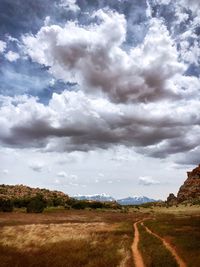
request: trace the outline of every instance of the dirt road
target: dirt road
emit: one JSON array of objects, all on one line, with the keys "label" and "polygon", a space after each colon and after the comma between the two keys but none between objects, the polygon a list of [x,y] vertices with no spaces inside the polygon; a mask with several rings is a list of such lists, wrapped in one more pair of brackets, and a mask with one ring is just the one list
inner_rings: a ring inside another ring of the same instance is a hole
[{"label": "dirt road", "polygon": [[142,257],[138,248],[139,238],[139,233],[138,229],[137,224],[141,222],[136,222],[136,224],[135,222],[133,226],[134,228],[134,240],[132,246],[132,250],[135,266],[136,267],[145,267]]}]

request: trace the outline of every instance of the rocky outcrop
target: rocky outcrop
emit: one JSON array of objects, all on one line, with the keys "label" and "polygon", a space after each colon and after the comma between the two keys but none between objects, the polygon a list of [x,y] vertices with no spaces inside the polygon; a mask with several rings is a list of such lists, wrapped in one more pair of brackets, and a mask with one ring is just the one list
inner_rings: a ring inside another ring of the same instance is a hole
[{"label": "rocky outcrop", "polygon": [[174,205],[178,204],[177,203],[177,197],[172,193],[170,193],[167,199],[167,204],[171,206]]},{"label": "rocky outcrop", "polygon": [[194,169],[190,172],[186,172],[188,177],[182,186],[181,186],[177,195],[177,199],[179,203],[185,201],[189,201],[195,199],[200,199],[200,165]]}]

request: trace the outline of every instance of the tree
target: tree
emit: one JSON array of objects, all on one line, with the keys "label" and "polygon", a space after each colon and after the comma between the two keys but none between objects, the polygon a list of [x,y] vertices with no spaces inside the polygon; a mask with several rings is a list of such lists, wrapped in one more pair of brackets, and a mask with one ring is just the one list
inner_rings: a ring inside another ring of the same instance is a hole
[{"label": "tree", "polygon": [[0,199],[0,211],[7,212],[12,212],[13,210],[13,202],[9,199]]},{"label": "tree", "polygon": [[42,213],[44,209],[46,206],[46,202],[43,197],[42,195],[38,195],[36,196],[31,198],[30,201],[27,206],[27,213]]}]

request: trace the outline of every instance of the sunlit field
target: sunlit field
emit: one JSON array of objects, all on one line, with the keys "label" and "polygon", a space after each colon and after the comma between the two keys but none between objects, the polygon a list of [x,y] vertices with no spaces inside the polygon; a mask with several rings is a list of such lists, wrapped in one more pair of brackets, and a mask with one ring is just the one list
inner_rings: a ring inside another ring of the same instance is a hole
[{"label": "sunlit field", "polygon": [[43,214],[28,214],[22,210],[16,210],[11,213],[0,213],[0,266],[7,267],[52,266],[83,267],[135,267],[133,254],[131,248],[134,238],[133,222],[139,221],[138,226],[140,238],[138,247],[146,267],[174,267],[179,266],[173,255],[163,244],[161,240],[148,232],[145,227],[146,226],[153,232],[168,242],[177,253],[181,257],[188,267],[199,267],[200,257],[200,209],[198,206],[194,207],[184,207],[158,208],[148,209],[142,208],[131,208],[125,212],[120,211],[96,210],[98,211],[82,210],[46,209]]},{"label": "sunlit field", "polygon": [[156,219],[147,221],[145,223],[148,227],[158,234],[163,237],[171,243],[175,249],[186,263],[188,267],[198,267],[200,262],[200,213],[191,215],[186,214],[184,215],[163,215],[156,216]]},{"label": "sunlit field", "polygon": [[132,214],[124,214],[113,212],[69,211],[67,212],[54,212],[41,214],[9,213],[0,214],[1,229],[0,234],[0,258],[1,266],[56,266],[81,267],[85,266],[90,267],[113,267],[117,266],[126,267],[133,267],[133,261],[131,251],[131,246],[133,238],[133,230],[132,223],[139,218]]}]

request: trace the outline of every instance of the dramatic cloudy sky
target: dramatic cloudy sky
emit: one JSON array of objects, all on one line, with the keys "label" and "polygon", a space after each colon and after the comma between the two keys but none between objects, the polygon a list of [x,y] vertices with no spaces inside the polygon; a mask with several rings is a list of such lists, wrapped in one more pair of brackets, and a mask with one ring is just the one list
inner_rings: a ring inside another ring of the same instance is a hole
[{"label": "dramatic cloudy sky", "polygon": [[61,190],[71,195],[80,194],[106,193],[116,197],[139,195],[165,199],[169,192],[176,192],[186,177],[186,172],[200,162],[200,4],[198,0],[56,0],[0,0],[0,179],[0,183],[13,184],[20,183],[35,186]]}]

